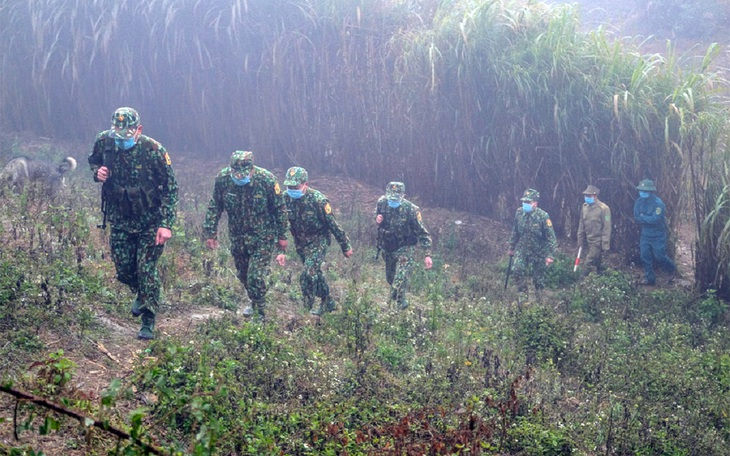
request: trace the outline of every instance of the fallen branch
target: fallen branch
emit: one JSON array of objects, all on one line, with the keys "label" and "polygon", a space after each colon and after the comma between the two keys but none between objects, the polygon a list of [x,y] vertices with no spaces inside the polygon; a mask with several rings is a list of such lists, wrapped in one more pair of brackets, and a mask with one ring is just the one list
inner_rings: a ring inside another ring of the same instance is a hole
[{"label": "fallen branch", "polygon": [[97,342],[87,337],[87,340],[96,345],[97,349],[100,351],[112,360],[118,364],[122,364],[121,363],[115,356],[111,354],[101,342]]},{"label": "fallen branch", "polygon": [[[90,418],[79,413],[47,400],[25,392],[19,391],[4,385],[0,385],[0,391],[15,397],[19,401],[25,401],[73,418],[77,420],[86,427],[95,427],[116,436],[121,439],[129,440],[146,451],[151,454],[167,456],[168,454],[164,450],[133,437],[130,434],[107,423]],[[14,428],[17,429],[17,423],[14,423]]]}]

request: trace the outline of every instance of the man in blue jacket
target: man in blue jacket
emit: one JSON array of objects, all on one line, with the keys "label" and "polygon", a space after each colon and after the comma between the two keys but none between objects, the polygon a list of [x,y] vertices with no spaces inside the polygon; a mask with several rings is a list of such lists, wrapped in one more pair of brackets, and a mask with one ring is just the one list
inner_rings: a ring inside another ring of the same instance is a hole
[{"label": "man in blue jacket", "polygon": [[645,271],[645,278],[642,284],[647,285],[654,285],[656,281],[653,265],[654,261],[671,274],[670,283],[676,270],[674,262],[667,256],[666,247],[667,235],[665,217],[665,205],[661,199],[655,195],[656,189],[653,180],[643,179],[636,188],[639,192],[639,197],[634,204],[634,220],[641,225],[640,246],[640,255]]}]

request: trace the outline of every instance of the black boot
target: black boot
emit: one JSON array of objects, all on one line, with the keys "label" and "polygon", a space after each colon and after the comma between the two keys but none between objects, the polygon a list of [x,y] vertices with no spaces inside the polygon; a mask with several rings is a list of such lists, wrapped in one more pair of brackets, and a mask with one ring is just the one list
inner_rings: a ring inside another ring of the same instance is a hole
[{"label": "black boot", "polygon": [[155,338],[154,332],[155,320],[156,319],[155,314],[148,310],[145,309],[141,311],[141,316],[142,324],[138,334],[138,339],[145,340],[151,340]]}]

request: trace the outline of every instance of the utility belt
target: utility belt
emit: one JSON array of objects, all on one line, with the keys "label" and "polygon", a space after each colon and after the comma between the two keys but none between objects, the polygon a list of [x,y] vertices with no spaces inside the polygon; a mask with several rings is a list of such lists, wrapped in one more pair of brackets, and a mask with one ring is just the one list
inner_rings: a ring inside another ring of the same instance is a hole
[{"label": "utility belt", "polygon": [[106,189],[106,197],[110,202],[118,207],[122,217],[127,218],[137,217],[158,209],[161,205],[161,201],[158,190],[153,185],[130,187],[124,187],[111,183]]},{"label": "utility belt", "polygon": [[388,252],[392,252],[402,247],[416,245],[418,241],[417,237],[411,233],[409,233],[404,236],[400,235],[397,231],[389,231],[385,230],[382,234],[382,249]]}]

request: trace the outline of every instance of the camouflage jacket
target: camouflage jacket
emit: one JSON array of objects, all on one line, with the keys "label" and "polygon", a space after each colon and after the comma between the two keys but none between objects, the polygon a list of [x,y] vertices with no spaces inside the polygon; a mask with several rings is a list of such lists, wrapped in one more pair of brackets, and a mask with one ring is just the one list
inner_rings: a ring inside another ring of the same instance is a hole
[{"label": "camouflage jacket", "polygon": [[351,245],[348,237],[344,230],[340,227],[335,217],[332,207],[326,197],[320,191],[308,186],[305,194],[299,199],[292,198],[285,193],[285,198],[291,230],[297,249],[305,246],[313,241],[322,237],[327,237],[328,243],[332,232],[343,253],[351,249]]},{"label": "camouflage jacket", "polygon": [[380,196],[376,206],[376,215],[383,215],[383,220],[378,227],[378,247],[387,252],[392,252],[403,246],[420,244],[426,251],[425,255],[430,257],[432,241],[430,234],[423,225],[420,208],[404,198],[398,208],[392,208],[388,205],[386,196]]},{"label": "camouflage jacket", "polygon": [[254,239],[270,239],[279,240],[286,239],[286,232],[289,227],[285,201],[276,177],[269,171],[261,167],[253,166],[251,179],[248,184],[240,186],[234,183],[231,178],[231,168],[227,167],[220,171],[215,180],[213,194],[208,206],[203,228],[206,239],[216,239],[219,220],[223,211],[227,211],[229,232],[232,238],[244,236]]},{"label": "camouflage jacket", "polygon": [[548,214],[537,206],[532,212],[528,213],[521,208],[517,209],[511,235],[509,241],[510,250],[520,250],[523,254],[530,255],[541,256],[547,258],[553,258],[557,245],[557,241],[552,224]]},{"label": "camouflage jacket", "polygon": [[140,232],[153,227],[163,227],[171,229],[176,217],[176,208],[178,201],[178,188],[169,156],[165,148],[158,141],[141,134],[135,146],[128,150],[117,148],[108,130],[98,133],[88,160],[95,181],[97,181],[96,172],[102,166],[106,166],[110,171],[109,177],[102,187],[103,196],[106,200],[107,219],[115,228],[131,232]]},{"label": "camouflage jacket", "polygon": [[586,245],[586,241],[591,244],[599,244],[602,250],[607,251],[610,249],[610,244],[612,225],[610,208],[603,201],[596,200],[593,204],[583,203],[581,211],[577,236],[578,246]]}]

